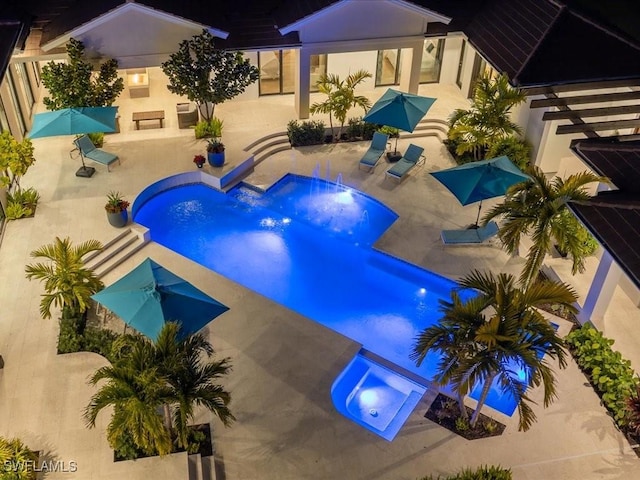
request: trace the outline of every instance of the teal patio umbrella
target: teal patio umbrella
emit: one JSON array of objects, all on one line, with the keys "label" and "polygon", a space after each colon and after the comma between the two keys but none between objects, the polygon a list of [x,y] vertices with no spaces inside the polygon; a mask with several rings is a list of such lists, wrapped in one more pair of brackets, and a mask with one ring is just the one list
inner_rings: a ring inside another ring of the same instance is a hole
[{"label": "teal patio umbrella", "polygon": [[478,223],[483,200],[504,195],[512,185],[531,179],[524,173],[505,155],[491,159],[467,163],[455,167],[430,173],[449,190],[450,190],[463,206],[480,201],[475,227]]},{"label": "teal patio umbrella", "polygon": [[[362,119],[371,123],[393,127],[411,133],[437,99],[397,91],[389,88],[385,93],[371,108]],[[396,144],[393,150],[397,150],[397,137]]]},{"label": "teal patio umbrella", "polygon": [[[45,112],[34,115],[34,120],[28,138],[36,138],[66,135],[79,135],[98,132],[109,133],[117,131],[116,122],[117,107],[107,106],[109,107],[77,107]],[[92,167],[87,167],[84,162],[84,158],[81,153],[82,167],[76,172],[76,176],[83,177],[91,177],[96,170]]]},{"label": "teal patio umbrella", "polygon": [[117,107],[108,106],[110,107],[77,107],[39,113],[34,116],[34,121],[28,136],[30,138],[37,138],[64,135],[76,135],[100,132],[107,133],[116,131],[116,121]]},{"label": "teal patio umbrella", "polygon": [[126,323],[152,340],[156,339],[165,322],[174,321],[181,323],[181,334],[185,336],[198,331],[219,315],[227,311],[227,307],[147,257],[140,265],[108,287],[93,295],[93,299],[116,314]]}]

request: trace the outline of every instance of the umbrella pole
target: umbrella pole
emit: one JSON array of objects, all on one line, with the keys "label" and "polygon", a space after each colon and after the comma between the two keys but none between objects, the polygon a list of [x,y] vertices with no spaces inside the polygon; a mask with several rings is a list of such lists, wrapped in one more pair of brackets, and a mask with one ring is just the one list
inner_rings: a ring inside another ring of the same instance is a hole
[{"label": "umbrella pole", "polygon": [[482,200],[481,200],[479,205],[478,210],[477,218],[475,224],[475,228],[478,228],[479,226],[479,222],[480,214],[482,206]]},{"label": "umbrella pole", "polygon": [[[79,150],[82,166],[77,170],[75,175],[78,177],[89,178],[95,173],[95,168],[93,167],[87,167],[85,164],[84,160],[84,156],[81,149],[78,146],[78,152]],[[78,136],[75,137],[78,138]]]}]

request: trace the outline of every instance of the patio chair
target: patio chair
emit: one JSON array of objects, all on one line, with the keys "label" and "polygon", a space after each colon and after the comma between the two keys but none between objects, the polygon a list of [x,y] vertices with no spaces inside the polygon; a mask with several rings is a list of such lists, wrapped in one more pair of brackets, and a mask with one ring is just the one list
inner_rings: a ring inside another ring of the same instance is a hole
[{"label": "patio chair", "polygon": [[490,221],[486,226],[459,230],[443,230],[441,233],[442,242],[446,245],[457,245],[482,244],[487,240],[494,236],[498,233],[499,228],[496,222]]},{"label": "patio chair", "polygon": [[196,125],[198,122],[198,111],[196,105],[193,103],[178,103],[176,107],[178,122],[178,128],[181,129],[189,128]]},{"label": "patio chair", "polygon": [[359,168],[363,168],[368,169],[369,172],[372,173],[379,160],[385,152],[389,137],[388,135],[378,132],[374,132],[373,138],[369,147],[362,158],[359,163]]},{"label": "patio chair", "polygon": [[417,165],[423,162],[425,158],[422,154],[424,150],[423,148],[413,144],[410,144],[403,156],[397,161],[397,163],[386,171],[386,176],[401,181],[410,170]]},{"label": "patio chair", "polygon": [[91,159],[96,162],[107,166],[108,171],[110,171],[110,165],[117,160],[120,163],[119,157],[118,156],[95,147],[90,138],[86,134],[74,139],[74,143],[81,154],[83,158]]}]

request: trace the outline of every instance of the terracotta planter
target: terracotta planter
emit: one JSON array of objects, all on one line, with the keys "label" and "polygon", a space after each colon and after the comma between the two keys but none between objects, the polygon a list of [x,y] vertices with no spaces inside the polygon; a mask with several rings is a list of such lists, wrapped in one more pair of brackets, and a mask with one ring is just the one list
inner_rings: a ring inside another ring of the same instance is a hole
[{"label": "terracotta planter", "polygon": [[224,165],[225,159],[225,154],[224,152],[218,153],[208,152],[207,155],[208,160],[209,164],[213,167],[221,167]]},{"label": "terracotta planter", "polygon": [[114,213],[110,212],[107,212],[107,217],[110,224],[111,225],[118,228],[124,227],[127,223],[128,219],[128,214],[127,210],[122,210],[124,211]]}]

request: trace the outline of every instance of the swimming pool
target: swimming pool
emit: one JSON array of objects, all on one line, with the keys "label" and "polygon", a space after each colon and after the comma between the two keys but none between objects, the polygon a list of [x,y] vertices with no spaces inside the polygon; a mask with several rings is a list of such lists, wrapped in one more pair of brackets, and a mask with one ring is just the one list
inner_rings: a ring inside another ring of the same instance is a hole
[{"label": "swimming pool", "polygon": [[[150,186],[153,195],[142,193],[134,203],[133,214],[136,222],[149,228],[151,239],[359,343],[368,351],[424,380],[425,386],[435,373],[438,356],[430,353],[419,369],[409,358],[414,338],[425,328],[439,320],[439,299],[449,299],[455,282],[374,249],[372,245],[397,218],[397,214],[375,199],[342,185],[317,179],[288,174],[266,192],[260,192],[241,184],[225,194],[202,184],[175,185],[168,190]],[[505,398],[487,404],[508,414],[512,413],[515,405],[503,405]],[[462,292],[463,298],[472,292]]]}]

